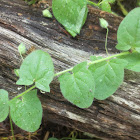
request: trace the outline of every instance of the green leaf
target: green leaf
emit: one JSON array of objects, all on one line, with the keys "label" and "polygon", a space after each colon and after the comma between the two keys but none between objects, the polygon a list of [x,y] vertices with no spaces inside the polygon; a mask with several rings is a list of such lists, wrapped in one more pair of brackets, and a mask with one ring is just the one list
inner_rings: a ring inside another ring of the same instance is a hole
[{"label": "green leaf", "polygon": [[14,69],[14,72],[17,77],[19,77],[19,69]]},{"label": "green leaf", "polygon": [[103,0],[106,1],[112,4],[113,2],[114,4],[115,0]]},{"label": "green leaf", "polygon": [[120,25],[118,29],[117,35],[118,45],[115,47],[119,50],[126,51],[132,48],[135,48],[139,53],[140,51],[140,7],[139,7],[137,8],[136,8],[130,12],[129,13],[123,20]]},{"label": "green leaf", "polygon": [[100,6],[100,8],[104,11],[111,13],[111,7],[109,3],[107,2],[109,1],[103,0]]},{"label": "green leaf", "polygon": [[[113,94],[122,83],[123,82],[124,74],[124,67],[127,63],[127,61],[124,61],[120,59],[113,59],[109,61],[105,61],[98,63],[94,64],[90,66],[89,65],[89,69],[92,73],[95,80],[95,98],[101,100],[103,100],[107,98]],[[95,58],[94,59],[95,61]]]},{"label": "green leaf", "polygon": [[39,129],[41,123],[42,117],[42,108],[41,103],[37,96],[37,90],[33,90],[29,92],[22,96],[22,100],[18,99],[15,99],[10,102],[10,114],[13,121],[17,126],[24,130],[29,132],[33,132]]},{"label": "green leaf", "polygon": [[48,140],[59,140],[57,138],[51,137],[53,138],[49,138]]},{"label": "green leaf", "polygon": [[122,56],[118,58],[123,59],[127,61],[128,61],[128,63],[125,67],[125,68],[133,71],[140,72],[140,53],[133,53],[123,56]]},{"label": "green leaf", "polygon": [[54,68],[52,60],[48,53],[44,52],[40,50],[36,50],[27,56],[24,60],[20,68],[19,73],[19,77],[20,77],[18,81],[17,82],[18,85],[30,85],[34,83],[35,82],[36,87],[44,91],[49,92],[50,90],[50,89],[49,85],[53,78],[54,74]]},{"label": "green leaf", "polygon": [[100,7],[102,10],[107,12],[112,13],[110,4],[114,3],[116,1],[114,0],[102,0]]},{"label": "green leaf", "polygon": [[9,103],[8,92],[6,90],[2,89],[0,89],[0,122],[4,121],[7,117],[9,113],[9,106],[8,101]]},{"label": "green leaf", "polygon": [[90,56],[90,60],[93,61],[98,60],[103,58],[101,56],[97,56],[99,57],[92,55],[94,56]]},{"label": "green leaf", "polygon": [[64,97],[69,101],[77,106],[81,108],[87,108],[91,105],[93,101],[94,95],[95,84],[91,73],[90,72],[87,68],[87,64],[86,62],[82,62],[74,67],[72,71],[72,74],[68,73],[66,73],[60,76],[59,78],[60,84],[60,88]]},{"label": "green leaf", "polygon": [[82,27],[86,20],[88,11],[87,4],[87,0],[53,0],[52,3],[52,7],[53,13],[55,17],[58,21],[59,22],[63,25],[70,34],[74,37],[78,34],[79,34]]},{"label": "green leaf", "polygon": [[20,44],[18,47],[18,50],[21,55],[26,53],[26,49],[25,44],[21,43]]}]

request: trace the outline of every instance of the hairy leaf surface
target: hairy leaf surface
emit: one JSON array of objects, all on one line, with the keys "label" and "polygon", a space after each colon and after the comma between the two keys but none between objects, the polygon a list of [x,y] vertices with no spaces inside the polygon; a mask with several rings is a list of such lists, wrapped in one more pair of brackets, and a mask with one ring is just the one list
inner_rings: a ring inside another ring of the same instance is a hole
[{"label": "hairy leaf surface", "polygon": [[4,121],[7,117],[9,113],[9,106],[8,101],[9,103],[8,92],[6,90],[2,89],[0,89],[0,122]]},{"label": "hairy leaf surface", "polygon": [[140,7],[139,7],[129,12],[129,13],[123,20],[120,25],[118,29],[117,36],[118,43],[116,47],[119,51],[120,50],[126,51],[132,48],[135,48],[139,53],[140,51]]},{"label": "hairy leaf surface", "polygon": [[[127,63],[127,61],[124,61],[120,59],[113,59],[109,61],[105,61],[89,66],[89,69],[92,73],[95,80],[95,98],[101,100],[103,100],[107,98],[113,94],[122,83],[123,82],[124,74],[124,67]],[[95,60],[95,57],[91,59]]]},{"label": "hairy leaf surface", "polygon": [[87,63],[85,62],[83,62],[77,65],[73,68],[72,74],[68,73],[66,73],[62,75],[59,77],[60,85],[61,90],[64,97],[69,101],[77,106],[81,108],[87,108],[92,104],[94,96],[95,84],[91,73],[87,68]]},{"label": "hairy leaf surface", "polygon": [[29,92],[22,96],[22,100],[18,99],[14,99],[14,100],[10,102],[10,114],[13,121],[17,126],[24,130],[29,132],[33,132],[39,129],[41,123],[42,117],[42,108],[41,103],[38,97],[37,96],[37,90],[33,90]]},{"label": "hairy leaf surface", "polygon": [[66,29],[74,38],[77,34],[79,34],[82,27],[86,20],[88,11],[87,4],[87,0],[53,0],[52,3],[52,7],[53,13],[55,17]]},{"label": "hairy leaf surface", "polygon": [[44,52],[41,50],[37,50],[33,52],[26,57],[21,66],[19,72],[19,77],[20,77],[18,81],[17,82],[18,85],[30,85],[34,83],[35,82],[36,87],[44,91],[49,92],[50,90],[50,89],[49,85],[53,78],[54,74],[54,68],[52,60],[48,53]]}]

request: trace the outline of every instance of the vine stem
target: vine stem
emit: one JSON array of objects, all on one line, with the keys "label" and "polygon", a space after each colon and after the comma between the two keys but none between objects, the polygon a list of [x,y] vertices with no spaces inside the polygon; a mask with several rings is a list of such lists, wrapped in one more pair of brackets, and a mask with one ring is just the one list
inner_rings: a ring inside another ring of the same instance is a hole
[{"label": "vine stem", "polygon": [[107,60],[111,59],[116,57],[126,55],[131,53],[128,51],[126,52],[124,52],[110,56],[105,58],[94,61],[88,63],[87,65],[89,66],[93,64],[101,62]]},{"label": "vine stem", "polygon": [[105,45],[105,49],[108,56],[109,54],[107,48],[107,41],[109,29],[107,28],[106,27],[107,32],[106,33],[106,38]]},{"label": "vine stem", "polygon": [[[126,55],[131,53],[128,51],[126,52],[124,52],[110,56],[109,56],[105,58],[104,58],[94,61],[87,63],[88,67],[89,66],[93,64],[108,60],[116,57]],[[11,98],[10,102],[13,101],[13,100],[18,98],[22,96],[30,91],[36,87],[35,85],[31,87],[22,93],[18,95],[12,99]],[[67,72],[72,71],[74,67],[67,69],[63,71],[61,71],[55,74],[54,77],[58,76]]]},{"label": "vine stem", "polygon": [[120,0],[117,0],[117,3],[120,8],[122,12],[125,16],[129,13],[128,12],[121,3]]},{"label": "vine stem", "polygon": [[87,0],[87,2],[91,5],[97,6],[98,8],[99,4],[97,3],[95,3],[91,1]]},{"label": "vine stem", "polygon": [[[124,52],[110,56],[109,56],[105,58],[100,59],[95,61],[89,62],[87,65],[89,66],[93,64],[101,62],[107,60],[120,56],[126,55],[130,53],[129,51],[125,52]],[[54,76],[55,77],[65,73],[73,70],[73,66],[72,68],[70,68],[66,70],[56,73]]]},{"label": "vine stem", "polygon": [[11,131],[13,139],[14,140],[15,140],[14,132],[13,127],[11,116],[9,113],[10,124],[11,126]]},{"label": "vine stem", "polygon": [[30,91],[36,87],[35,85],[31,87],[22,93],[18,95],[12,99],[11,98],[10,102],[13,101],[13,100],[18,98],[22,96]]}]

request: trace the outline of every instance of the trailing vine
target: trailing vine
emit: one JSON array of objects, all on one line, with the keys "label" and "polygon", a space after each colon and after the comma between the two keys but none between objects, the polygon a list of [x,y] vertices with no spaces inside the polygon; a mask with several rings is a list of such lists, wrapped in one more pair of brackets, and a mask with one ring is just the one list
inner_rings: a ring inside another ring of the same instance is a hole
[{"label": "trailing vine", "polygon": [[[116,47],[117,49],[122,51],[121,53],[105,57],[105,58],[101,57],[91,56],[90,58],[90,62],[85,61],[73,67],[66,70],[54,73],[54,67],[53,62],[49,54],[41,50],[34,51],[25,58],[22,63],[19,70],[16,70],[16,74],[19,76],[19,80],[15,83],[18,85],[32,86],[26,90],[22,93],[13,98],[14,99],[9,100],[8,93],[5,89],[0,89],[0,122],[4,121],[10,113],[10,119],[20,128],[29,132],[33,132],[37,130],[40,126],[42,119],[42,112],[43,114],[41,103],[37,96],[37,92],[36,88],[46,92],[50,92],[49,84],[50,84],[54,77],[59,77],[60,87],[62,93],[65,98],[70,102],[80,108],[87,108],[91,106],[93,102],[94,98],[99,100],[103,100],[111,96],[119,87],[122,83],[124,78],[124,69],[134,70],[132,71],[140,72],[140,12],[140,8],[135,8],[123,20],[120,25],[117,33],[117,37],[118,43]],[[78,29],[73,26],[76,30],[67,29],[73,34],[79,33],[85,19],[78,21],[82,24]],[[25,48],[24,44],[20,44],[20,46],[18,47],[21,58],[23,53],[25,53]],[[82,10],[86,11],[86,7]],[[106,21],[102,21],[107,25]],[[104,28],[104,24],[100,23]],[[106,52],[107,50],[106,44],[105,46]],[[108,32],[107,26],[105,27]],[[79,32],[73,32],[77,30]],[[53,2],[53,6],[55,5]]]}]

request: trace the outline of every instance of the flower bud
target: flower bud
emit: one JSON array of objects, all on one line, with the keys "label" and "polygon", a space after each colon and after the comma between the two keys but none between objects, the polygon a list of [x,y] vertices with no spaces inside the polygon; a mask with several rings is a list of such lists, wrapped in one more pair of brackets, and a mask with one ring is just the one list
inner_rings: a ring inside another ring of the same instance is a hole
[{"label": "flower bud", "polygon": [[20,44],[18,47],[18,50],[21,55],[26,53],[26,49],[25,44],[21,43]]},{"label": "flower bud", "polygon": [[106,28],[107,30],[108,24],[108,23],[105,19],[101,18],[98,20],[100,21],[100,25],[102,28]]},{"label": "flower bud", "polygon": [[46,9],[42,11],[43,16],[45,17],[52,18],[52,15],[48,9]]}]

